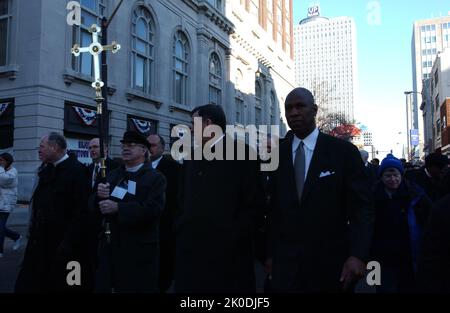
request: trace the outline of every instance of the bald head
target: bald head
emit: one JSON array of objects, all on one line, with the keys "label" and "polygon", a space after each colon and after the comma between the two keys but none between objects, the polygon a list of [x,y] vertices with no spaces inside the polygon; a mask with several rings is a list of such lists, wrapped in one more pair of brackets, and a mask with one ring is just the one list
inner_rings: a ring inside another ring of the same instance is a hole
[{"label": "bald head", "polygon": [[[89,149],[90,156],[92,159],[94,163],[100,162],[99,161],[101,157],[100,146],[100,142],[99,138],[93,138],[89,143],[88,149]],[[105,144],[104,147],[104,151],[106,157],[108,153],[108,151],[107,147]]]},{"label": "bald head", "polygon": [[367,162],[369,157],[369,153],[368,152],[364,150],[360,150],[360,154],[364,164]]},{"label": "bald head", "polygon": [[315,101],[314,102],[314,97],[311,92],[307,89],[302,87],[299,87],[294,89],[287,95],[286,102],[293,99],[300,98],[304,99],[305,102],[311,105],[314,105]]},{"label": "bald head", "polygon": [[318,107],[314,102],[314,98],[311,92],[307,89],[299,87],[291,91],[288,95],[285,101],[285,113],[288,124],[298,138],[303,139],[307,137],[316,127],[316,123],[315,119],[317,114]]}]

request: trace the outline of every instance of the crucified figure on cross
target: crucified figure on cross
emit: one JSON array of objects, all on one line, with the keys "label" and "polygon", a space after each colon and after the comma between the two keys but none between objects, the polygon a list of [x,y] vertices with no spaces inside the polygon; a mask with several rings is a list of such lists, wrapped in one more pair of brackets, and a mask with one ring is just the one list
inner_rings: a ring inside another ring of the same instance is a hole
[{"label": "crucified figure on cross", "polygon": [[77,57],[82,53],[89,52],[93,56],[94,66],[94,73],[95,81],[90,85],[95,89],[96,93],[96,100],[101,98],[101,89],[104,85],[104,83],[101,79],[100,70],[100,64],[99,55],[104,51],[111,51],[112,53],[116,53],[120,50],[121,46],[113,41],[112,44],[103,46],[98,42],[98,36],[101,31],[101,27],[94,24],[89,28],[89,31],[92,35],[93,40],[91,44],[87,47],[82,47],[81,48],[79,44],[75,44],[71,50],[72,54]]}]

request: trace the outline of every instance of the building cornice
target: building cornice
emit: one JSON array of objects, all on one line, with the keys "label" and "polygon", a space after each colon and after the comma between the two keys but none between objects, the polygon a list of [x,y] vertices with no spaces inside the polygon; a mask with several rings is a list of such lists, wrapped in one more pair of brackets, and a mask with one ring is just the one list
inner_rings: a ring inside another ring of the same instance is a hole
[{"label": "building cornice", "polygon": [[269,68],[273,68],[273,64],[255,47],[248,41],[240,35],[238,33],[234,33],[233,35],[232,33],[232,38],[241,46],[248,52],[252,54],[255,58],[256,57],[261,64]]},{"label": "building cornice", "polygon": [[224,15],[215,8],[208,2],[204,0],[181,0],[185,3],[190,7],[196,12],[203,15],[216,25],[228,35],[232,35],[235,31],[235,27],[233,23]]}]

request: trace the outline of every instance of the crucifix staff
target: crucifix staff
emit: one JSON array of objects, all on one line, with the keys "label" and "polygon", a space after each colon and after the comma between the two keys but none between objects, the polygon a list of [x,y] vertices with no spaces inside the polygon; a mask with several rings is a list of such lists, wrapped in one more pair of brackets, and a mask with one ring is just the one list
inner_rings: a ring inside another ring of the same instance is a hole
[{"label": "crucifix staff", "polygon": [[[72,54],[77,57],[82,53],[89,53],[92,55],[94,64],[94,81],[91,85],[95,90],[95,100],[97,104],[97,120],[99,133],[101,168],[101,176],[104,181],[106,176],[106,172],[104,144],[106,138],[106,134],[104,125],[105,119],[103,118],[104,112],[104,102],[105,98],[103,96],[105,83],[101,80],[100,63],[99,56],[104,51],[111,51],[112,53],[116,53],[121,49],[120,45],[115,42],[109,45],[103,45],[97,41],[102,28],[94,24],[89,29],[89,31],[92,35],[92,43],[87,47],[81,47],[76,43],[71,50]],[[105,233],[108,244],[110,242],[111,231],[109,221],[106,218],[105,229]]]}]

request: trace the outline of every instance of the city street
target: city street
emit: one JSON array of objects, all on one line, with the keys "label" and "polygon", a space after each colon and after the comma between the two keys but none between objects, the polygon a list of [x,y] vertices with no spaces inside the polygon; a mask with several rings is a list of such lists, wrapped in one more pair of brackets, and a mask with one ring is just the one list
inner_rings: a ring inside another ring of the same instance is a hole
[{"label": "city street", "polygon": [[9,239],[5,239],[4,254],[3,258],[0,258],[0,293],[9,293],[14,291],[14,285],[18,272],[18,266],[23,256],[24,250],[26,246],[26,237],[25,235],[27,230],[28,216],[28,206],[23,205],[19,205],[11,214],[8,220],[8,227],[12,230],[20,233],[20,234],[25,237],[19,250],[15,251],[12,250],[13,241]]}]

